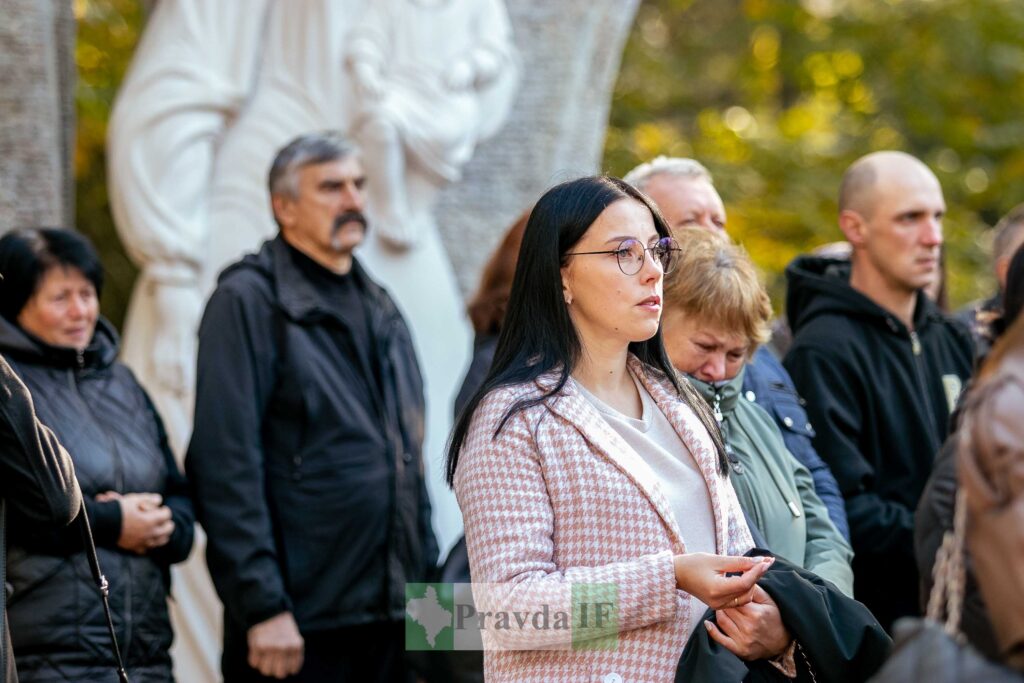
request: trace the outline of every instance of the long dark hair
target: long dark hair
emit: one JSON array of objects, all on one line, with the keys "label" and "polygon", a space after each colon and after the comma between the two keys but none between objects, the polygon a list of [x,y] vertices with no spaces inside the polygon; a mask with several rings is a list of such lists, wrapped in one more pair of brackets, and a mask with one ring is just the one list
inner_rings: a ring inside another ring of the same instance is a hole
[{"label": "long dark hair", "polygon": [[[569,252],[608,206],[622,199],[637,201],[650,209],[657,234],[669,236],[669,229],[658,210],[642,193],[618,178],[592,175],[560,184],[545,192],[533,209],[524,233],[505,318],[492,364],[485,380],[457,419],[447,448],[446,481],[452,486],[460,452],[465,442],[473,415],[483,398],[494,389],[533,381],[546,372],[557,369],[560,373],[557,383],[541,395],[516,401],[503,416],[493,436],[497,436],[514,414],[539,404],[561,391],[580,357],[582,345],[563,298],[561,272]],[[629,350],[644,364],[660,370],[669,380],[680,397],[698,416],[711,435],[717,451],[720,473],[727,474],[728,464],[720,432],[706,404],[685,381],[681,383],[665,351],[660,328],[649,340],[629,343]]]}]

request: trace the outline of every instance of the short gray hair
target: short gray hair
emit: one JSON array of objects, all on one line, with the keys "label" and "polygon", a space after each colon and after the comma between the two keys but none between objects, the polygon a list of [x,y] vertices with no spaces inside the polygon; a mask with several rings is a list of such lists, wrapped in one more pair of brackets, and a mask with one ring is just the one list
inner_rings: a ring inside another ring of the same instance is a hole
[{"label": "short gray hair", "polygon": [[271,195],[285,194],[293,198],[298,197],[298,184],[297,171],[306,166],[342,160],[359,153],[358,147],[341,133],[336,131],[322,131],[302,135],[294,139],[279,151],[272,162],[268,179],[268,186]]},{"label": "short gray hair", "polygon": [[659,156],[638,166],[625,175],[623,180],[637,189],[643,191],[653,177],[661,174],[691,179],[702,179],[713,185],[713,178],[708,169],[699,162],[691,158]]}]

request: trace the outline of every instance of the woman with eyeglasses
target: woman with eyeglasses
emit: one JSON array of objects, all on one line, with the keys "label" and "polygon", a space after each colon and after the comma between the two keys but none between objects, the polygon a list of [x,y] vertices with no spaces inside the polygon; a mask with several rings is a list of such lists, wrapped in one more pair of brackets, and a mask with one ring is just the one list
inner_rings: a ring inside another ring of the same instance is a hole
[{"label": "woman with eyeglasses", "polygon": [[[503,328],[488,376],[457,420],[449,448],[447,473],[462,508],[477,610],[493,615],[482,629],[487,681],[673,681],[680,654],[707,607],[739,606],[761,598],[755,583],[770,566],[771,559],[741,557],[753,544],[729,480],[723,445],[707,405],[673,372],[659,333],[664,273],[671,269],[678,250],[661,216],[642,194],[616,178],[588,177],[557,185],[538,200],[526,227]],[[747,634],[764,658],[783,654],[789,643],[776,608],[765,602],[762,624]]]}]

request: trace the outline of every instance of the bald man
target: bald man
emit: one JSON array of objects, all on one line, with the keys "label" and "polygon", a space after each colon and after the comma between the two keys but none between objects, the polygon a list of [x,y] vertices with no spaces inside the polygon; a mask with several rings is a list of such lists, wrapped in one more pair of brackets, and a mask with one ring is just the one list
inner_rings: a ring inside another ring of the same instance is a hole
[{"label": "bald man", "polygon": [[917,569],[913,553],[914,511],[948,429],[948,418],[971,371],[973,348],[968,330],[944,316],[921,291],[938,277],[943,218],[946,208],[940,184],[934,174],[916,158],[900,152],[883,151],[866,156],[853,163],[843,177],[839,199],[839,226],[853,250],[849,262],[810,256],[800,257],[787,268],[787,312],[795,337],[784,364],[807,403],[807,409],[816,430],[815,445],[833,471],[845,499],[854,552],[855,596],[868,606],[886,629],[900,616],[919,614]]}]

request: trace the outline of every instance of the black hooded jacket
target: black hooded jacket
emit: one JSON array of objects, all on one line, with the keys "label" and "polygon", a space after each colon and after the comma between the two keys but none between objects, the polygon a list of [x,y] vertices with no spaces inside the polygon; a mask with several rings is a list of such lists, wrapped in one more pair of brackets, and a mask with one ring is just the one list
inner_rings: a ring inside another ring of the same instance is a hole
[{"label": "black hooded jacket", "polygon": [[[118,340],[113,328],[101,318],[89,346],[84,352],[50,346],[0,318],[0,350],[30,390],[39,419],[52,429],[71,455],[94,536],[101,568],[110,583],[110,602],[121,651],[132,681],[171,681],[170,647],[173,635],[166,605],[170,586],[169,566],[186,558],[193,541],[193,514],[185,482],[168,446],[164,428],[147,394],[127,367],[117,362]],[[13,588],[8,613],[20,681],[117,681],[102,603],[87,565],[77,524],[62,530],[35,524],[12,509],[9,516],[8,580]],[[116,545],[121,531],[120,505],[115,501],[99,503],[94,498],[105,491],[158,493],[171,510],[175,528],[168,543],[141,556]]]},{"label": "black hooded jacket", "polygon": [[225,606],[225,637],[244,644],[247,628],[289,610],[303,633],[404,618],[404,582],[422,580],[436,561],[437,549],[431,526],[421,453],[424,424],[424,402],[421,378],[410,333],[391,297],[355,263],[351,272],[366,310],[365,328],[374,343],[365,349],[352,326],[301,269],[301,257],[279,236],[225,271],[207,306],[200,326],[195,424],[186,462],[199,518],[208,534],[207,559],[213,581]]},{"label": "black hooded jacket", "polygon": [[896,617],[918,612],[918,582],[913,550],[914,511],[948,429],[949,415],[971,373],[973,350],[969,331],[945,317],[923,293],[918,294],[912,332],[892,314],[849,285],[849,262],[802,256],[787,267],[787,313],[795,338],[784,364],[807,403],[807,412],[816,428],[815,447],[832,469],[845,499],[854,550],[855,596],[869,606],[887,628]]}]

